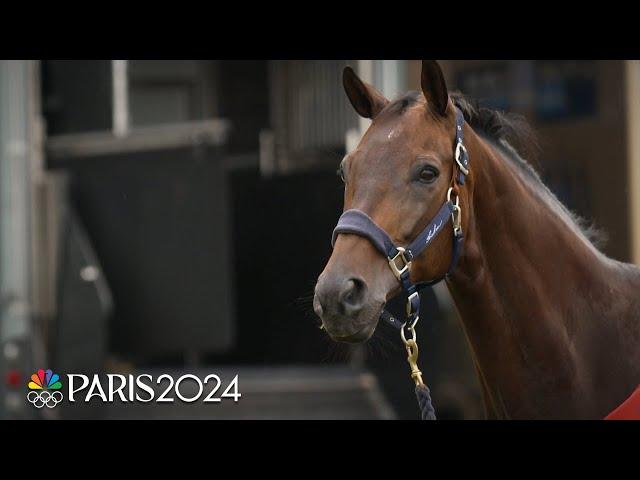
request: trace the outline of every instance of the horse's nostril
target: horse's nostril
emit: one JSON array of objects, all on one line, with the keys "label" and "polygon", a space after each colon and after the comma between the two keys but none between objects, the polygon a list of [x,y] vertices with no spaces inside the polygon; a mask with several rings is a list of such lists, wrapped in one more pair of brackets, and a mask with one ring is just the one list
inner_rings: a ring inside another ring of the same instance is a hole
[{"label": "horse's nostril", "polygon": [[352,315],[362,309],[364,302],[366,289],[366,285],[361,279],[355,278],[350,278],[344,282],[340,294],[340,303],[346,314]]},{"label": "horse's nostril", "polygon": [[316,286],[314,300],[314,309],[317,315],[323,319],[323,322],[341,322],[347,317],[355,318],[360,311],[364,308],[367,301],[367,285],[361,278],[357,277],[346,278],[341,276],[324,276]]}]

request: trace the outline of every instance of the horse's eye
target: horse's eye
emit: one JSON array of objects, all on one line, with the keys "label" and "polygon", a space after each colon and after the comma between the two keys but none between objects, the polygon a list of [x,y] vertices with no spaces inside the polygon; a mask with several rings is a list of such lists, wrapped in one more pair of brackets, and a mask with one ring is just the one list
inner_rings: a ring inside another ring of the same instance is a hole
[{"label": "horse's eye", "polygon": [[439,172],[435,167],[429,166],[425,166],[427,167],[422,168],[419,174],[419,180],[424,183],[431,183],[437,179]]},{"label": "horse's eye", "polygon": [[337,170],[336,173],[339,176],[343,183],[346,183],[344,173],[344,169],[342,163]]}]

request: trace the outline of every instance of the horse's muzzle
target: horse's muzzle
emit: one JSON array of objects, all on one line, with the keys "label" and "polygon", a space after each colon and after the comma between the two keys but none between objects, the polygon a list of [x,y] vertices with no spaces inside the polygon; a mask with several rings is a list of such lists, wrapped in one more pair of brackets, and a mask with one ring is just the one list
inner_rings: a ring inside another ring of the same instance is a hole
[{"label": "horse's muzzle", "polygon": [[325,330],[336,341],[352,343],[358,343],[368,340],[373,333],[377,322],[373,310],[379,310],[372,308],[368,286],[362,278],[325,274],[320,277],[316,285],[313,305],[316,313],[321,319]]}]

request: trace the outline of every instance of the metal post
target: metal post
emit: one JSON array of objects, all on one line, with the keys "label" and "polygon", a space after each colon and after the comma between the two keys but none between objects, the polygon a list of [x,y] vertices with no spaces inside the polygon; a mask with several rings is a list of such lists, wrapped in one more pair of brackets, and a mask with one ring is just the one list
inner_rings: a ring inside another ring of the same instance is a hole
[{"label": "metal post", "polygon": [[122,137],[128,134],[130,126],[129,107],[128,84],[128,67],[127,60],[112,60],[112,79],[113,99],[112,103],[113,121],[113,132],[115,136]]},{"label": "metal post", "polygon": [[403,60],[381,60],[375,62],[376,72],[376,86],[388,99],[392,99],[407,90],[407,61]]},{"label": "metal post", "polygon": [[627,101],[627,152],[629,205],[630,239],[631,247],[630,258],[635,264],[640,265],[640,190],[638,186],[640,182],[640,60],[625,61]]},{"label": "metal post", "polygon": [[29,291],[30,205],[30,176],[27,112],[28,61],[0,61],[0,103],[3,107],[0,111],[0,294],[5,302],[0,325],[0,336],[3,340],[27,334],[27,323]]},{"label": "metal post", "polygon": [[[0,61],[0,154],[0,367],[3,378],[7,369],[20,369],[31,368],[31,346],[29,341],[31,334],[31,244],[32,192],[30,154],[30,133],[29,112],[32,65],[29,61],[16,60],[12,61]],[[0,417],[25,416],[24,388],[8,388],[3,381],[0,385]]]}]

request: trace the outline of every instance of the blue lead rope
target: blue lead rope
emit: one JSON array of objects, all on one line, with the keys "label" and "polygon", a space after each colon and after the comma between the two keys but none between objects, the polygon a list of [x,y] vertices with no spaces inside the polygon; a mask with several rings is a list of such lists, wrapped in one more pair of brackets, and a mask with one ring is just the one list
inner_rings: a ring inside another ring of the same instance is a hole
[{"label": "blue lead rope", "polygon": [[432,404],[429,388],[424,384],[420,385],[416,385],[415,391],[417,399],[421,414],[421,420],[436,420],[435,410]]}]

